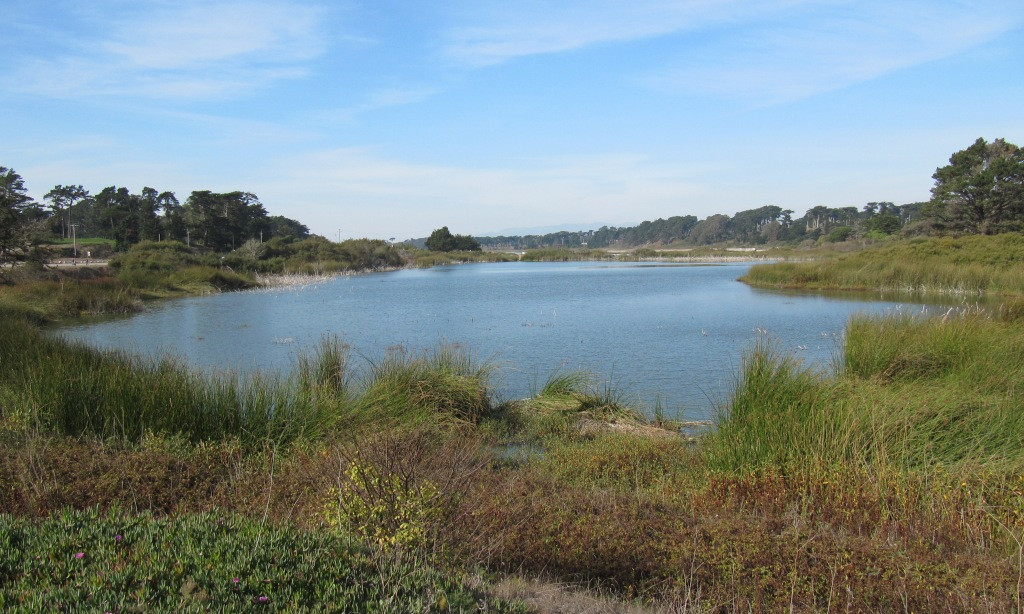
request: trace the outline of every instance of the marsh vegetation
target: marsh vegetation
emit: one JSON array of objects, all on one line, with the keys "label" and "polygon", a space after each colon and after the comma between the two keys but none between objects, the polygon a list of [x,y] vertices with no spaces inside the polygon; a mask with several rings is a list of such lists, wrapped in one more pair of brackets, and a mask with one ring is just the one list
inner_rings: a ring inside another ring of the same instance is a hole
[{"label": "marsh vegetation", "polygon": [[[509,401],[494,397],[493,369],[448,346],[425,354],[393,351],[357,378],[348,349],[330,337],[301,356],[289,376],[242,379],[198,373],[175,361],[153,362],[46,338],[33,324],[9,312],[0,320],[1,504],[10,541],[1,593],[5,604],[38,611],[71,598],[105,608],[118,604],[226,604],[239,610],[265,599],[272,609],[349,605],[359,611],[462,611],[483,599],[493,611],[527,611],[488,590],[499,574],[527,574],[675,610],[798,609],[1005,611],[1019,603],[1019,541],[1024,530],[1024,485],[1019,444],[1024,435],[1018,383],[1024,374],[1024,335],[1017,309],[999,313],[959,312],[943,317],[859,317],[849,323],[844,356],[833,375],[810,370],[766,341],[749,351],[732,398],[714,429],[694,443],[679,435],[679,424],[651,421],[625,405],[617,391],[576,372],[554,373],[529,400]],[[339,578],[362,578],[363,593],[346,593]],[[159,554],[169,539],[183,548],[172,560]],[[192,557],[194,548],[223,555]],[[52,564],[18,564],[38,556]],[[331,566],[312,564],[330,552]]]}]

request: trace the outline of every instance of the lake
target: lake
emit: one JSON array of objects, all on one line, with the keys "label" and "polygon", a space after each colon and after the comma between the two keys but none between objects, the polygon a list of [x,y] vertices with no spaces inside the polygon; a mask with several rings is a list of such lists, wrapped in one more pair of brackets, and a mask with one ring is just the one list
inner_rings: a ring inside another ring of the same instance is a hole
[{"label": "lake", "polygon": [[690,265],[634,263],[576,262],[472,264],[339,277],[301,288],[278,288],[163,301],[132,317],[61,328],[62,336],[98,347],[121,349],[144,355],[172,354],[203,370],[289,370],[299,350],[313,346],[323,335],[335,335],[351,346],[354,364],[364,366],[396,346],[423,352],[444,343],[458,344],[482,361],[496,365],[494,385],[500,398],[521,398],[540,389],[550,374],[573,369],[590,372],[597,386],[611,385],[650,414],[659,402],[669,417],[700,419],[711,417],[736,384],[742,357],[761,335],[772,340],[776,347],[824,370],[841,350],[844,324],[856,312],[921,311],[922,305],[761,291],[736,281],[752,264]]}]

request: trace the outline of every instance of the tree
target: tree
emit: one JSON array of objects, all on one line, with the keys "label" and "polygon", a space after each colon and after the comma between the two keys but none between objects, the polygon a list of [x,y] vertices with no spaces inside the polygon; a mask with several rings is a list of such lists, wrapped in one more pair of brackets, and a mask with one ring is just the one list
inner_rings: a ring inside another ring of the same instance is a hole
[{"label": "tree", "polygon": [[714,214],[696,224],[690,233],[689,238],[692,243],[699,245],[706,245],[726,240],[728,236],[730,221],[730,217],[723,214]]},{"label": "tree", "polygon": [[956,232],[989,234],[1024,229],[1024,150],[1002,139],[989,143],[979,137],[970,147],[952,154],[949,165],[938,168],[932,177],[935,181],[927,213],[939,229]]},{"label": "tree", "polygon": [[184,243],[187,239],[187,234],[184,214],[182,206],[173,192],[166,191],[157,196],[157,202],[162,212],[161,229],[162,234],[165,239],[180,241]]},{"label": "tree", "polygon": [[279,216],[270,216],[267,220],[270,226],[270,237],[292,237],[298,239],[304,239],[309,237],[310,233],[308,227],[293,219],[278,215]]},{"label": "tree", "polygon": [[453,235],[446,226],[433,231],[426,241],[426,247],[428,250],[445,252],[456,251],[481,251],[481,247],[478,241],[467,235]]},{"label": "tree", "polygon": [[90,198],[89,192],[80,185],[71,185],[65,186],[57,185],[45,195],[44,199],[50,201],[54,216],[58,218],[60,226],[61,236],[65,238],[69,237],[69,228],[72,223],[71,216],[72,209],[79,203]]},{"label": "tree", "polygon": [[124,251],[140,240],[140,223],[144,217],[143,210],[143,196],[132,194],[125,187],[108,186],[95,195],[93,211],[95,221],[92,232],[115,240],[115,250]]},{"label": "tree", "polygon": [[262,233],[269,235],[273,225],[268,219],[266,210],[254,194],[238,191],[227,193],[216,193],[209,191],[193,191],[184,205],[184,214],[190,241],[219,252],[224,252],[232,250],[251,238],[259,238]]},{"label": "tree", "polygon": [[14,261],[19,253],[24,254],[31,244],[30,233],[30,218],[29,213],[33,203],[33,199],[27,195],[23,179],[12,169],[0,166],[0,265]]}]

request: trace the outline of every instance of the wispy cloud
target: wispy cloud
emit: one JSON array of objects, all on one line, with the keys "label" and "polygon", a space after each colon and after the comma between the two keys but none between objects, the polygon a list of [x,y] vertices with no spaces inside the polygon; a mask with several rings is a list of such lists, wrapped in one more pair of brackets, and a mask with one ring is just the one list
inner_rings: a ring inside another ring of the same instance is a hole
[{"label": "wispy cloud", "polygon": [[761,104],[787,102],[846,87],[896,71],[958,54],[1021,26],[1024,10],[1011,3],[906,0],[899,3],[886,1],[826,3],[795,13],[783,13],[776,19],[751,23],[745,28],[689,48],[675,62],[645,79],[646,83],[662,89],[739,99]]},{"label": "wispy cloud", "polygon": [[315,119],[327,122],[348,122],[360,115],[383,109],[413,104],[423,101],[436,94],[438,90],[434,88],[425,87],[423,88],[390,88],[371,92],[358,102],[349,106],[321,111],[315,114]]},{"label": "wispy cloud", "polygon": [[458,17],[464,24],[451,28],[445,35],[444,52],[452,60],[469,66],[484,66],[523,56],[568,51],[595,44],[626,41],[696,29],[735,20],[746,19],[796,4],[803,4],[802,0],[634,0],[626,3],[619,0],[568,1],[564,0],[533,0],[521,2],[472,2],[471,7],[458,12]]},{"label": "wispy cloud", "polygon": [[841,88],[897,70],[957,54],[1019,27],[1024,21],[1024,5],[1011,0],[699,0],[681,1],[661,0],[568,2],[563,0],[529,0],[524,2],[476,3],[458,13],[461,23],[445,32],[444,53],[451,60],[469,67],[481,67],[531,55],[566,52],[600,44],[623,43],[653,37],[667,37],[669,41],[658,50],[672,56],[647,58],[653,67],[638,82],[664,90],[736,98],[767,104],[788,101]]},{"label": "wispy cloud", "polygon": [[127,94],[190,99],[230,96],[251,91],[281,80],[304,75],[307,63],[326,49],[320,27],[323,10],[315,6],[273,0],[258,2],[143,2],[101,7],[89,6],[76,15],[83,23],[65,34],[72,41],[63,53],[27,59],[15,81],[23,91],[58,96],[123,95]]}]

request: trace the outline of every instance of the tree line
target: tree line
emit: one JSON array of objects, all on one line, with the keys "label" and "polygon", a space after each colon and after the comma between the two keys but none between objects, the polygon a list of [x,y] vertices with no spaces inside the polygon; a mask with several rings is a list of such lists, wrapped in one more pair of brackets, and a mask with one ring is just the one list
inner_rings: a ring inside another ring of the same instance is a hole
[{"label": "tree line", "polygon": [[879,238],[896,234],[990,234],[1024,230],[1024,150],[1000,138],[990,143],[980,137],[973,145],[952,155],[948,165],[938,168],[933,176],[935,183],[930,201],[896,205],[891,202],[869,202],[860,208],[816,206],[795,219],[793,210],[771,205],[738,212],[734,215],[714,214],[702,220],[690,215],[647,221],[631,227],[602,227],[596,230],[555,232],[543,235],[476,237],[483,247],[521,249],[559,247],[575,248],[632,247],[639,245],[681,243],[696,246],[727,242],[750,245],[774,242],[840,241],[855,237]]},{"label": "tree line", "polygon": [[134,194],[125,187],[108,186],[93,195],[81,185],[58,185],[44,195],[42,204],[27,195],[23,179],[12,169],[0,166],[0,262],[16,253],[26,255],[36,246],[58,238],[104,238],[114,240],[116,251],[123,251],[141,241],[177,240],[187,245],[218,252],[226,252],[238,248],[248,240],[290,236],[299,239],[309,237],[309,229],[298,221],[282,216],[270,216],[255,194],[241,191],[219,193],[206,190],[193,191],[182,204],[173,192],[146,187]]},{"label": "tree line", "polygon": [[[774,242],[841,241],[853,237],[879,238],[895,234],[989,234],[1024,231],[1024,150],[1000,138],[989,143],[981,137],[965,149],[952,154],[947,165],[936,169],[930,201],[896,205],[891,202],[870,202],[860,208],[815,206],[796,218],[793,210],[770,204],[729,215],[715,214],[701,220],[691,214],[644,222],[636,226],[524,236],[472,237],[451,234],[445,226],[431,235],[430,244],[443,251],[479,248],[608,247],[674,243],[701,245],[728,242],[750,245]],[[120,252],[143,240],[173,240],[218,253],[235,250],[248,241],[290,236],[301,239],[310,236],[307,226],[283,216],[270,216],[255,194],[241,191],[226,192],[193,191],[182,204],[174,193],[146,187],[139,194],[117,186],[106,187],[94,195],[80,185],[55,185],[40,204],[27,194],[23,179],[12,169],[0,166],[0,262],[33,257],[35,247],[55,237],[96,237],[112,239]]]},{"label": "tree line", "polygon": [[579,248],[630,247],[639,245],[681,243],[697,246],[728,242],[747,245],[755,245],[776,242],[798,242],[808,240],[844,240],[856,234],[880,237],[896,233],[912,221],[921,217],[925,202],[897,206],[890,202],[871,202],[862,208],[817,206],[807,211],[803,217],[794,218],[792,210],[773,205],[738,212],[734,215],[715,214],[701,220],[691,215],[648,221],[629,227],[602,227],[596,230],[572,232],[564,231],[542,235],[483,237],[477,238],[484,247],[521,249],[555,247]]}]

